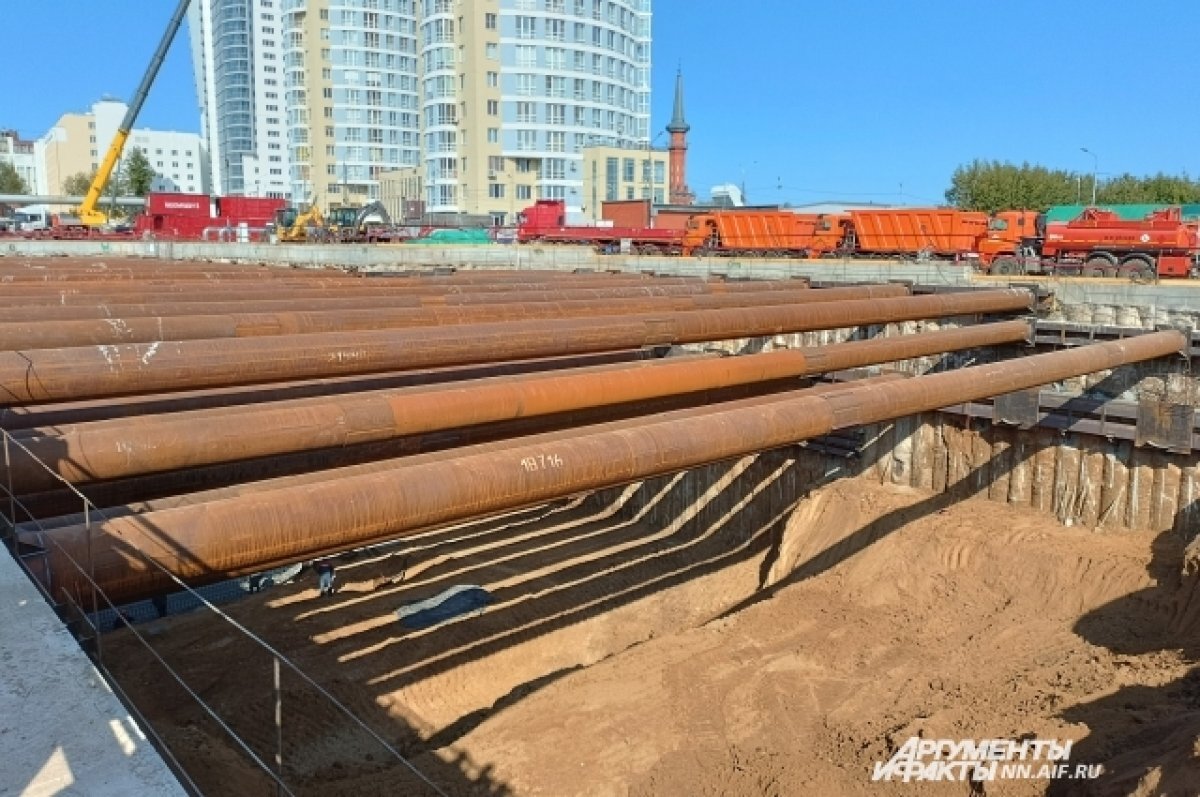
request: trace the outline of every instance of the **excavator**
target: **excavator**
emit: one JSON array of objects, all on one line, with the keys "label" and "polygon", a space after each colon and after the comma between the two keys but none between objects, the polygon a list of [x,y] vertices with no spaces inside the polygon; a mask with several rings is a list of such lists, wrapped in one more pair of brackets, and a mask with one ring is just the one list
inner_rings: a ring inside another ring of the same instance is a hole
[{"label": "excavator", "polygon": [[275,221],[276,237],[279,242],[371,242],[389,240],[391,231],[391,221],[389,213],[381,202],[375,201],[362,207],[344,206],[331,209],[325,214],[321,212],[314,195],[308,204],[308,209],[302,211],[297,208],[285,208],[276,212]]},{"label": "excavator", "polygon": [[95,229],[107,224],[109,220],[107,215],[99,209],[98,205],[112,173],[122,154],[125,144],[172,42],[185,16],[190,0],[179,0],[161,40],[110,145],[91,182],[82,204],[76,209],[75,216],[59,216],[57,226]]},{"label": "excavator", "polygon": [[303,210],[293,207],[282,208],[276,211],[274,223],[277,241],[289,243],[309,241],[323,241],[328,239],[328,228],[326,220],[313,196],[307,209]]},{"label": "excavator", "polygon": [[382,202],[374,201],[362,207],[347,206],[331,209],[328,220],[328,229],[332,239],[342,242],[369,242],[375,240],[376,231],[391,229],[391,217]]}]

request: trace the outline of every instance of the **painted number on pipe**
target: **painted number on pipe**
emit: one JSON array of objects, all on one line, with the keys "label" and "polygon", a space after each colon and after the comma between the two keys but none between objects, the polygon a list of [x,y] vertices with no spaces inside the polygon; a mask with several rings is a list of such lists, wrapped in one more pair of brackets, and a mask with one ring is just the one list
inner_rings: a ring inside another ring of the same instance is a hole
[{"label": "painted number on pipe", "polygon": [[531,456],[525,457],[521,459],[521,466],[527,472],[534,472],[542,470],[561,468],[564,464],[561,456],[557,454],[538,454]]}]

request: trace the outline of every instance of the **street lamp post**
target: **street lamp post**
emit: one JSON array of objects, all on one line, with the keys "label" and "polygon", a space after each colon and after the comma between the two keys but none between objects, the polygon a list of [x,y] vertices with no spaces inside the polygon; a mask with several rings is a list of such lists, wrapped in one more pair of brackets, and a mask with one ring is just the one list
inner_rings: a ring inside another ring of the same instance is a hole
[{"label": "street lamp post", "polygon": [[1093,176],[1091,205],[1095,207],[1096,203],[1098,164],[1098,156],[1085,147],[1081,147],[1081,151],[1086,154],[1089,154],[1093,159]]}]

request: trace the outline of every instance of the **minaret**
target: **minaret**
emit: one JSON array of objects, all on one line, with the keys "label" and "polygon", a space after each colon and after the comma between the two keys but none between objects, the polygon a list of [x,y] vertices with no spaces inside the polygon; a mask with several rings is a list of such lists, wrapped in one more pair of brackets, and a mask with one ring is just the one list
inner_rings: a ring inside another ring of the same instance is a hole
[{"label": "minaret", "polygon": [[666,128],[670,135],[669,150],[669,203],[679,205],[692,205],[695,197],[688,188],[686,178],[686,135],[690,128],[684,119],[682,74],[681,69],[677,74],[672,118]]}]

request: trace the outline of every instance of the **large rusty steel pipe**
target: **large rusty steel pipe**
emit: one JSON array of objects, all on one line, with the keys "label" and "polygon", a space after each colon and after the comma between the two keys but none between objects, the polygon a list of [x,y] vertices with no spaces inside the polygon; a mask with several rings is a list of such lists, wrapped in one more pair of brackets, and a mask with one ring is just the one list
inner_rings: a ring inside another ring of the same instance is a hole
[{"label": "large rusty steel pipe", "polygon": [[[657,359],[665,354],[664,346],[522,360],[514,360],[403,371],[389,371],[336,377],[206,389],[57,403],[5,407],[0,404],[0,428],[10,430],[18,437],[31,435],[33,430],[99,421],[213,408],[273,402],[316,396],[328,397],[358,392],[437,384],[494,376],[538,372]],[[716,356],[708,353],[687,356]]]},{"label": "large rusty steel pipe", "polygon": [[[440,430],[654,399],[674,394],[697,393],[957,350],[1026,340],[1031,333],[1028,321],[1012,321],[922,334],[715,359],[658,360],[614,367],[576,369],[568,372],[479,379],[439,386],[368,392],[339,397],[306,399],[253,406],[86,424],[20,439],[31,453],[65,479],[77,484],[285,453],[356,444]],[[0,467],[0,485],[8,478],[15,492],[26,493],[58,486],[54,476],[23,453],[13,455],[9,474]]]},{"label": "large rusty steel pipe", "polygon": [[645,346],[724,340],[935,317],[1028,310],[1032,297],[1026,290],[1000,289],[952,294],[748,308],[474,324],[444,327],[215,340],[203,340],[0,352],[0,402],[32,403],[386,371],[599,351]]},{"label": "large rusty steel pipe", "polygon": [[[0,308],[0,323],[97,319],[126,319],[130,317],[204,315],[239,313],[271,313],[295,311],[317,311],[472,306],[490,304],[581,303],[614,304],[622,300],[643,300],[672,297],[694,299],[698,304],[707,299],[727,299],[781,294],[796,295],[809,287],[797,281],[780,288],[771,288],[767,282],[757,291],[712,292],[694,285],[672,286],[633,286],[580,291],[573,289],[557,291],[438,294],[371,292],[361,295],[346,296],[334,293],[296,298],[254,298],[189,296],[170,301],[146,304],[128,304],[99,301],[88,305],[28,304]],[[881,290],[895,290],[896,286],[873,286]]]},{"label": "large rusty steel pipe", "polygon": [[571,298],[619,298],[633,296],[753,292],[778,289],[801,289],[806,284],[798,280],[778,282],[712,283],[694,281],[630,283],[616,285],[565,283],[488,283],[447,286],[397,285],[387,282],[359,280],[307,280],[295,283],[281,280],[270,284],[254,285],[204,283],[169,283],[107,284],[101,289],[85,286],[50,288],[39,286],[7,286],[0,296],[0,307],[17,307],[35,304],[51,306],[75,306],[192,301],[255,301],[279,298],[318,299],[329,297],[407,297],[412,306],[437,303],[521,302]]},{"label": "large rusty steel pipe", "polygon": [[112,317],[94,320],[23,322],[0,322],[0,348],[13,349],[63,348],[76,346],[317,333],[354,330],[388,329],[543,318],[558,318],[720,308],[828,302],[855,299],[895,297],[910,294],[903,285],[878,285],[872,286],[756,293],[704,294],[610,300],[547,301],[513,304],[506,303],[408,308],[377,307],[353,310],[313,310],[273,313],[260,310],[214,315],[139,317]]},{"label": "large rusty steel pipe", "polygon": [[[23,283],[90,282],[142,280],[219,280],[230,279],[251,281],[322,279],[364,280],[367,275],[338,269],[305,269],[288,266],[223,266],[212,264],[198,264],[175,261],[168,264],[140,264],[130,261],[122,261],[114,265],[102,264],[97,266],[43,265],[8,266],[0,263],[0,280],[8,284]],[[560,281],[565,282],[615,284],[653,280],[702,281],[699,277],[655,277],[640,273],[622,272],[541,272],[488,270],[476,272],[471,277],[464,273],[442,277],[423,274],[407,276],[404,281],[412,284],[449,285],[514,282],[525,283]]]},{"label": "large rusty steel pipe", "polygon": [[791,444],[841,428],[891,419],[1181,352],[1188,342],[1179,331],[1163,331],[1138,337],[889,383],[868,385],[823,395],[783,394],[773,401],[679,418],[633,423],[624,428],[593,431],[581,428],[569,439],[532,436],[486,452],[459,450],[458,456],[353,476],[332,473],[330,480],[111,520],[89,528],[78,525],[45,532],[55,540],[45,550],[54,590],[87,592],[63,551],[79,562],[93,562],[95,579],[115,602],[146,596],[171,584],[129,549],[150,557],[184,580],[199,582],[217,580],[324,553],[386,541],[423,528],[543,502]]},{"label": "large rusty steel pipe", "polygon": [[[104,507],[106,517],[111,508],[156,498],[190,496],[194,493],[278,478],[288,478],[402,457],[407,458],[489,442],[513,439],[646,416],[658,417],[675,411],[768,396],[797,388],[793,379],[695,393],[675,394],[638,403],[592,407],[566,414],[539,416],[308,451],[297,452],[103,481],[81,486],[93,505]],[[21,495],[18,518],[41,519],[57,517],[81,509],[79,495],[63,485],[54,489]]]},{"label": "large rusty steel pipe", "polygon": [[[544,442],[573,439],[578,427],[586,426],[593,432],[627,428],[632,421],[627,418],[586,422],[549,430],[526,431],[489,438],[468,433],[461,445],[425,448],[422,444],[413,451],[383,455],[351,464],[330,465],[330,469],[311,470],[285,475],[266,476],[259,474],[225,486],[203,488],[193,492],[177,492],[159,497],[95,503],[103,510],[92,510],[90,518],[94,521],[201,503],[327,480],[335,467],[337,478],[386,471],[402,463],[407,465],[440,461],[459,456],[466,450],[475,453],[501,450],[511,445],[512,439],[536,434]],[[35,514],[36,520],[17,522],[16,529],[23,532],[33,532],[85,523],[89,518],[81,511],[70,514]],[[886,373],[850,383],[844,382],[819,383],[811,387],[790,391],[793,396],[822,395],[838,392],[860,383],[879,383],[908,378],[898,373]],[[720,403],[721,410],[757,406],[777,400],[778,392],[765,395],[731,399]],[[701,405],[663,411],[658,417],[663,420],[697,417],[713,411],[714,406]],[[69,513],[81,506],[78,497],[71,492]],[[525,422],[505,423],[506,428],[525,427]],[[202,473],[204,468],[187,473]]]}]

